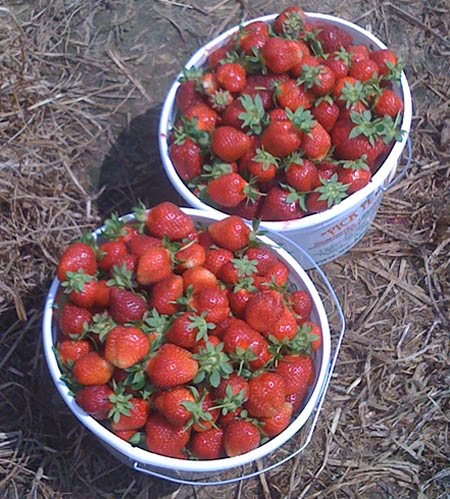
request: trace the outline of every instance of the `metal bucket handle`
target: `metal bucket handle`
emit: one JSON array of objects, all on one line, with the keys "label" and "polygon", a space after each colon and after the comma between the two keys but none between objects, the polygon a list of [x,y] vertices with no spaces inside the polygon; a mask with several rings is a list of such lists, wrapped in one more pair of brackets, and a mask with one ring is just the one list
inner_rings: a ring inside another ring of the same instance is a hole
[{"label": "metal bucket handle", "polygon": [[[308,446],[311,441],[328,388],[342,342],[345,330],[345,320],[343,312],[333,288],[323,272],[309,254],[297,245],[294,246],[302,253],[302,257],[306,259],[320,276],[328,291],[334,303],[339,318],[340,328],[331,359],[321,390],[314,409],[314,416],[310,419],[311,423],[304,441],[302,445],[288,456],[280,461],[264,468],[248,474],[233,478],[224,480],[206,482],[202,481],[186,480],[161,473],[145,468],[139,462],[134,462],[133,467],[135,470],[155,477],[184,485],[205,486],[215,486],[228,484],[255,477],[262,473],[270,471],[286,462],[299,454]],[[288,244],[295,244],[287,238],[279,233],[276,234],[272,233],[268,236],[274,239],[282,239]]]},{"label": "metal bucket handle", "polygon": [[410,167],[412,160],[412,145],[409,135],[406,141],[407,151],[407,158],[406,163],[399,174],[391,181],[385,186],[382,186],[381,189],[384,193],[387,191],[398,183],[403,179]]}]

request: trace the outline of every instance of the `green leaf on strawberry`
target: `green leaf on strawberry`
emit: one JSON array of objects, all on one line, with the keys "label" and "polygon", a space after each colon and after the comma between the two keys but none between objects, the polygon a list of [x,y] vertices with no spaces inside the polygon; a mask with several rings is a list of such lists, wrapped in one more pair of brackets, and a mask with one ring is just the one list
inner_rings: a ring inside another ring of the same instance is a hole
[{"label": "green leaf on strawberry", "polygon": [[365,154],[359,158],[355,160],[344,160],[339,162],[342,167],[346,169],[359,170],[369,171],[371,169],[370,168],[366,161],[367,161],[367,155]]},{"label": "green leaf on strawberry", "polygon": [[257,272],[257,268],[258,262],[257,260],[249,260],[248,256],[244,256],[240,258],[236,258],[230,259],[238,273],[238,277],[241,278],[245,276],[251,276]]},{"label": "green leaf on strawberry", "polygon": [[340,183],[336,173],[328,180],[320,178],[322,185],[314,190],[321,194],[319,198],[320,201],[326,201],[329,208],[339,203],[348,196],[347,192],[349,185]]},{"label": "green leaf on strawberry", "polygon": [[304,30],[304,21],[302,17],[296,12],[291,12],[287,14],[282,26],[282,37],[291,40],[298,40],[300,35]]},{"label": "green leaf on strawberry", "polygon": [[146,225],[147,215],[147,211],[148,211],[145,205],[142,201],[139,201],[137,206],[133,208],[134,221],[133,226],[140,232],[138,233],[143,233]]},{"label": "green leaf on strawberry", "polygon": [[133,271],[127,268],[126,263],[121,263],[120,267],[119,265],[114,265],[112,269],[112,278],[107,281],[107,286],[112,287],[118,287],[122,289],[126,289],[131,291],[138,286],[135,280],[135,275]]},{"label": "green leaf on strawberry", "polygon": [[226,378],[233,372],[233,368],[227,355],[223,351],[224,344],[222,343],[216,346],[206,340],[205,348],[201,349],[199,353],[194,354],[193,357],[199,364],[199,369],[197,374],[193,381],[196,384],[202,383],[206,380],[213,388],[217,388],[219,386],[221,379]]},{"label": "green leaf on strawberry", "polygon": [[281,184],[281,185],[285,190],[289,191],[289,195],[286,198],[286,202],[289,203],[298,202],[299,205],[301,209],[305,212],[307,211],[306,202],[306,197],[307,193],[305,192],[300,192],[294,189],[293,187],[286,184]]},{"label": "green leaf on strawberry", "polygon": [[123,385],[117,385],[113,380],[113,387],[114,393],[108,397],[113,406],[108,414],[108,418],[111,418],[114,423],[118,423],[121,417],[121,415],[130,416],[130,411],[133,407],[133,405],[130,401],[133,395],[129,394],[125,394]]},{"label": "green leaf on strawberry", "polygon": [[305,109],[300,106],[294,112],[288,108],[285,109],[286,115],[287,117],[297,129],[309,135],[310,135],[311,130],[316,123],[310,111]]},{"label": "green leaf on strawberry", "polygon": [[80,269],[75,272],[66,271],[66,281],[62,282],[61,285],[64,289],[64,292],[68,294],[72,292],[80,293],[84,292],[85,288],[85,284],[94,280],[94,277],[85,273],[84,269]]},{"label": "green leaf on strawberry", "polygon": [[234,292],[236,293],[241,290],[246,290],[251,292],[255,292],[258,290],[257,289],[254,285],[254,280],[252,277],[248,276],[249,277],[243,277],[239,279],[238,283],[234,286],[233,291]]},{"label": "green leaf on strawberry", "polygon": [[367,105],[367,88],[358,80],[353,84],[346,81],[342,90],[340,100],[345,102],[346,108],[348,109],[357,104],[361,102]]},{"label": "green leaf on strawberry", "polygon": [[119,220],[117,213],[112,213],[110,218],[106,219],[104,223],[104,229],[101,236],[109,240],[116,240],[122,237],[127,235],[127,231],[125,227],[127,225],[123,221]]},{"label": "green leaf on strawberry", "polygon": [[242,95],[239,99],[244,107],[245,111],[239,114],[239,119],[243,121],[243,127],[248,127],[254,133],[258,135],[262,134],[263,125],[265,122],[266,115],[261,97],[257,95],[253,98],[248,95]]},{"label": "green leaf on strawberry", "polygon": [[111,330],[117,326],[115,322],[107,312],[98,313],[93,316],[91,324],[88,327],[88,332],[94,334],[98,335],[99,340],[104,344],[106,337]]},{"label": "green leaf on strawberry", "polygon": [[187,330],[191,331],[194,329],[199,329],[195,339],[197,341],[203,339],[206,341],[208,338],[208,331],[215,329],[216,325],[212,323],[207,322],[205,318],[208,312],[202,312],[200,316],[194,314],[188,317],[190,322],[188,326],[187,325]]}]

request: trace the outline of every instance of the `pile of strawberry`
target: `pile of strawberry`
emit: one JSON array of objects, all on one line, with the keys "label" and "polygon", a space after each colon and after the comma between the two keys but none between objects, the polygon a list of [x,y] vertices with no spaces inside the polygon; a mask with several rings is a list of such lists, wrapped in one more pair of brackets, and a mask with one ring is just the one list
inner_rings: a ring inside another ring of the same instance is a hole
[{"label": "pile of strawberry", "polygon": [[213,459],[247,453],[284,430],[301,407],[315,378],[315,371],[311,353],[321,347],[322,336],[320,327],[309,320],[313,302],[307,292],[293,288],[287,267],[269,247],[258,242],[258,237],[239,217],[234,215],[205,227],[196,227],[192,219],[172,203],[165,202],[146,212],[145,207],[136,208],[133,221],[125,223],[114,216],[107,221],[99,240],[89,237],[68,247],[59,261],[57,276],[61,283],[55,313],[58,330],[58,340],[55,351],[64,379],[81,407],[122,439],[155,453],[178,458]]},{"label": "pile of strawberry", "polygon": [[249,219],[276,220],[298,219],[306,215],[326,210],[365,186],[391,149],[393,142],[402,138],[399,128],[403,103],[392,89],[401,76],[401,64],[390,49],[370,51],[365,45],[354,45],[349,34],[336,26],[323,22],[310,23],[300,7],[290,7],[283,11],[270,26],[257,20],[243,27],[222,47],[208,55],[208,68],[186,70],[176,95],[178,118],[169,138],[171,160],[180,177],[199,198],[222,211]]}]

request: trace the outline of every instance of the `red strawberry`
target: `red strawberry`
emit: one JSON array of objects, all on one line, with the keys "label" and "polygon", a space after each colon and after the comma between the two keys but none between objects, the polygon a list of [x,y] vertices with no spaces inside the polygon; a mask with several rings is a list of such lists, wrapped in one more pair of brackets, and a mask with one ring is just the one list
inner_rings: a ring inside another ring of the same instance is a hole
[{"label": "red strawberry", "polygon": [[191,413],[187,410],[183,404],[185,402],[196,402],[191,390],[183,386],[177,386],[156,396],[153,402],[155,409],[161,413],[166,418],[168,422],[175,426],[183,426],[187,424],[191,417]]},{"label": "red strawberry", "polygon": [[122,324],[129,322],[141,320],[144,314],[147,310],[147,305],[145,300],[140,296],[130,291],[114,287],[110,290],[110,305],[109,307],[110,313],[115,322]]},{"label": "red strawberry", "polygon": [[156,386],[162,388],[167,388],[182,384],[188,383],[193,380],[197,373],[198,369],[198,363],[192,358],[192,354],[188,351],[176,345],[167,343],[162,345],[155,355],[148,363],[146,368],[146,372],[151,382]]},{"label": "red strawberry", "polygon": [[381,117],[386,115],[395,118],[398,113],[403,111],[403,104],[400,98],[391,90],[385,89],[375,102],[373,110],[375,115]]},{"label": "red strawberry", "polygon": [[234,207],[246,199],[249,185],[238,173],[229,173],[223,175],[216,179],[211,180],[208,185],[207,190],[208,195],[212,201],[226,207]]},{"label": "red strawberry", "polygon": [[226,63],[219,66],[216,71],[216,76],[220,86],[231,92],[236,93],[241,91],[245,87],[246,81],[246,76],[245,69],[238,63]]},{"label": "red strawberry", "polygon": [[342,108],[340,109],[339,118],[339,119],[343,119],[345,118],[350,119],[352,113],[362,114],[363,112],[367,110],[367,108],[365,104],[361,101],[358,101],[353,104],[349,104],[348,107]]},{"label": "red strawberry", "polygon": [[128,253],[126,245],[123,241],[108,241],[108,242],[101,244],[99,248],[101,255],[98,265],[100,269],[106,271],[110,271],[115,266],[119,266],[124,258]]},{"label": "red strawberry", "polygon": [[221,47],[220,47],[208,55],[208,63],[212,70],[213,69],[217,69],[220,65],[220,61],[224,60],[229,50],[229,47],[225,46]]},{"label": "red strawberry", "polygon": [[114,368],[112,364],[102,357],[96,352],[89,352],[76,361],[73,368],[73,376],[77,382],[83,385],[102,385],[107,383],[111,378]]},{"label": "red strawberry", "polygon": [[[332,96],[336,104],[341,108],[345,108],[348,102],[348,105],[355,104],[359,101],[364,97],[363,91],[363,87],[357,84],[357,80],[351,76],[347,76],[342,78],[337,81],[334,90],[333,88]],[[352,100],[346,99],[346,94],[354,94]]]},{"label": "red strawberry", "polygon": [[182,210],[172,203],[168,202],[163,202],[154,207],[149,211],[146,222],[147,229],[151,235],[161,239],[166,236],[171,240],[180,240],[189,236],[195,230],[193,222],[189,216],[182,212]]},{"label": "red strawberry", "polygon": [[110,294],[110,286],[108,286],[106,280],[98,280],[96,290],[95,300],[94,304],[98,307],[102,308],[106,308],[109,304]]},{"label": "red strawberry", "polygon": [[303,85],[297,83],[295,80],[290,79],[285,82],[281,83],[276,87],[275,94],[278,105],[282,108],[288,108],[294,111],[299,107],[303,107],[304,109],[308,109],[312,107],[314,100],[314,96],[311,92],[307,91]]},{"label": "red strawberry", "polygon": [[311,111],[313,116],[316,121],[318,121],[327,132],[331,132],[339,116],[339,108],[331,99],[327,100],[316,101],[315,107]]},{"label": "red strawberry", "polygon": [[302,8],[296,6],[292,6],[285,9],[278,15],[273,24],[273,28],[275,32],[281,35],[285,34],[291,36],[297,31],[299,35],[302,30],[303,26],[303,22],[306,18],[305,14]]},{"label": "red strawberry", "polygon": [[68,336],[81,336],[92,322],[92,314],[86,309],[77,306],[67,302],[62,307],[60,319],[60,325],[62,334]]},{"label": "red strawberry", "polygon": [[247,256],[248,260],[256,260],[257,262],[256,266],[258,275],[266,275],[277,262],[277,258],[273,252],[267,248],[263,246],[259,246],[255,247],[251,247],[245,252],[245,256]]},{"label": "red strawberry", "polygon": [[136,273],[136,278],[139,284],[144,285],[144,286],[154,284],[168,277],[172,274],[172,264],[170,254],[168,249],[155,247],[149,249],[140,257]]},{"label": "red strawberry", "polygon": [[256,331],[268,333],[278,320],[282,317],[284,310],[283,298],[281,294],[275,291],[270,291],[266,292],[260,292],[254,295],[248,302],[245,312],[245,320]]},{"label": "red strawberry", "polygon": [[257,149],[255,154],[251,160],[247,164],[247,168],[248,172],[260,182],[268,182],[275,178],[277,172],[278,162],[277,158],[261,149]]},{"label": "red strawberry", "polygon": [[311,346],[313,351],[317,351],[320,347],[322,344],[322,331],[320,327],[316,324],[315,323],[310,321],[306,321],[305,323],[306,327],[310,327],[312,329],[309,333],[310,335],[314,335],[318,338],[312,341]]},{"label": "red strawberry", "polygon": [[312,301],[310,296],[308,292],[301,290],[292,293],[290,297],[290,302],[293,310],[297,317],[297,321],[300,325],[304,323],[309,317],[311,313],[312,307]]},{"label": "red strawberry", "polygon": [[[218,249],[213,249],[208,251],[206,255],[206,259],[204,265],[204,267],[211,271],[214,275],[218,276],[221,269],[225,264],[231,260],[234,256],[232,252],[223,248]],[[211,242],[214,243],[214,241]]]},{"label": "red strawberry", "polygon": [[217,113],[210,107],[202,102],[198,102],[200,103],[195,103],[189,107],[185,113],[185,117],[195,123],[198,130],[211,132],[215,128],[219,117]]},{"label": "red strawberry", "polygon": [[333,72],[337,80],[347,76],[350,69],[351,57],[349,53],[344,49],[342,49],[327,58],[323,63],[330,68]]},{"label": "red strawberry", "polygon": [[206,339],[208,335],[208,330],[213,329],[214,325],[206,321],[204,317],[195,314],[191,312],[186,312],[176,318],[167,332],[166,337],[167,341],[181,347],[191,349],[200,338]]},{"label": "red strawberry", "polygon": [[206,257],[206,253],[204,247],[197,243],[189,243],[189,245],[183,249],[179,250],[175,255],[175,259],[177,263],[176,268],[177,272],[182,272],[187,269],[200,265],[204,264]]},{"label": "red strawberry", "polygon": [[69,299],[75,304],[80,307],[89,308],[93,306],[96,300],[97,290],[98,284],[96,279],[92,276],[85,273],[81,268],[80,270],[73,272],[68,271],[66,274],[66,280],[61,285],[69,296]]},{"label": "red strawberry", "polygon": [[210,97],[215,94],[215,93],[219,88],[219,84],[217,78],[215,74],[211,72],[207,72],[201,76],[200,81],[200,85],[203,93]]},{"label": "red strawberry", "polygon": [[57,277],[61,282],[66,280],[67,276],[67,272],[75,272],[82,269],[87,275],[94,275],[97,270],[97,266],[95,254],[91,247],[83,243],[74,243],[67,248],[60,259],[57,270]]},{"label": "red strawberry", "polygon": [[359,62],[353,63],[350,72],[350,76],[362,82],[365,82],[369,80],[374,77],[377,77],[379,73],[379,68],[375,61],[370,59],[366,59],[368,60],[363,60]]},{"label": "red strawberry", "polygon": [[287,395],[286,400],[288,402],[292,405],[294,413],[298,411],[304,402],[309,388],[307,385],[304,385],[304,388],[300,391],[293,394]]},{"label": "red strawberry", "polygon": [[347,46],[347,50],[350,55],[351,63],[352,67],[355,64],[365,60],[368,60],[370,58],[370,54],[368,49],[366,46],[362,45],[352,45],[348,47]]},{"label": "red strawberry", "polygon": [[225,161],[230,162],[234,161],[238,159],[251,149],[251,142],[248,135],[230,126],[221,126],[216,129],[212,137],[211,147],[213,152],[218,156]]},{"label": "red strawberry", "polygon": [[131,442],[130,441],[135,434],[136,436],[137,431],[135,430],[113,430],[113,433],[118,437],[123,440],[127,442]]},{"label": "red strawberry", "polygon": [[162,247],[161,239],[160,239],[143,234],[136,234],[128,243],[128,247],[131,254],[139,257],[143,255],[148,249],[155,247]]},{"label": "red strawberry", "polygon": [[218,459],[222,457],[225,451],[223,443],[224,437],[224,430],[219,427],[209,429],[209,430],[194,434],[191,440],[191,444],[190,448],[193,455],[199,459]]},{"label": "red strawberry", "polygon": [[356,161],[349,161],[344,162],[344,167],[337,169],[338,180],[343,184],[348,185],[347,192],[349,194],[356,192],[366,186],[369,182],[371,178],[371,172],[369,167],[363,160],[358,160]]},{"label": "red strawberry", "polygon": [[273,73],[278,74],[285,73],[295,66],[301,63],[303,56],[302,48],[294,41],[274,37],[268,39],[261,51],[261,54],[268,69]]},{"label": "red strawberry", "polygon": [[244,401],[248,399],[249,393],[249,389],[247,380],[241,376],[234,373],[231,373],[228,379],[223,379],[218,386],[215,391],[215,398],[218,400],[222,400],[226,398],[229,392],[233,397],[242,393]]},{"label": "red strawberry", "polygon": [[117,422],[113,420],[111,424],[112,430],[117,431],[136,430],[143,427],[146,424],[149,412],[149,407],[147,401],[139,398],[130,398],[128,401],[131,407],[129,409],[129,415],[125,414],[120,414],[120,417]]},{"label": "red strawberry", "polygon": [[186,459],[186,455],[182,451],[189,441],[190,435],[190,430],[186,430],[181,426],[175,426],[169,423],[162,415],[156,413],[150,415],[145,426],[146,438],[146,444],[149,451],[159,454],[180,459]]},{"label": "red strawberry", "polygon": [[293,412],[293,407],[291,403],[285,402],[283,405],[281,410],[274,416],[270,418],[262,418],[261,421],[263,424],[261,431],[270,438],[272,438],[281,433],[290,423]]},{"label": "red strawberry", "polygon": [[76,393],[75,398],[78,405],[94,418],[98,420],[102,420],[107,419],[109,413],[113,407],[110,397],[114,392],[105,384],[95,386],[87,386]]},{"label": "red strawberry", "polygon": [[267,128],[264,131],[261,137],[261,143],[264,149],[271,154],[278,157],[284,157],[288,156],[297,150],[300,146],[302,142],[302,134],[294,126],[291,122],[286,120],[287,121],[271,121]]},{"label": "red strawberry", "polygon": [[246,453],[258,447],[260,443],[260,434],[258,428],[248,421],[241,419],[237,419],[232,421],[226,426],[223,439],[225,452],[228,457],[232,457]]},{"label": "red strawberry", "polygon": [[398,65],[398,59],[396,55],[392,51],[388,49],[380,49],[370,53],[370,59],[376,63],[378,67],[378,74],[386,78]]},{"label": "red strawberry", "polygon": [[[273,107],[273,90],[271,82],[267,76],[261,75],[252,75],[247,77],[247,82],[241,93],[243,95],[247,95],[253,99],[253,101],[257,94],[260,97],[264,110],[268,110]],[[241,103],[241,112],[245,111]]]},{"label": "red strawberry", "polygon": [[180,143],[176,141],[170,146],[169,155],[176,170],[182,179],[186,182],[200,175],[204,160],[200,147],[190,138],[186,138]]},{"label": "red strawberry", "polygon": [[[323,96],[329,93],[333,89],[336,82],[336,78],[334,72],[326,65],[319,64],[317,60],[311,57],[308,57],[308,61],[303,63],[299,81],[303,83],[306,90],[310,90],[312,96],[312,100],[314,100],[314,96]],[[310,60],[314,61],[312,65]]]},{"label": "red strawberry", "polygon": [[187,270],[183,274],[183,286],[185,291],[191,285],[193,293],[197,293],[203,289],[208,288],[213,288],[218,286],[218,282],[216,276],[206,268],[202,266],[198,266]]},{"label": "red strawberry", "polygon": [[198,432],[204,432],[209,430],[216,425],[215,424],[220,414],[220,410],[214,408],[215,402],[210,392],[204,390],[203,393],[196,398],[195,405],[191,406],[189,409],[191,413],[191,418],[190,422],[192,425],[192,429]]},{"label": "red strawberry", "polygon": [[317,36],[317,39],[320,43],[324,52],[329,53],[335,52],[342,48],[347,48],[352,42],[352,38],[350,34],[341,29],[334,25],[323,22],[316,25],[319,29]]},{"label": "red strawberry", "polygon": [[176,94],[176,104],[181,113],[185,113],[192,105],[202,102],[201,96],[196,90],[196,81],[184,81],[179,87]]},{"label": "red strawberry", "polygon": [[[258,194],[258,199],[255,201],[249,200],[247,199],[243,201],[237,206],[231,209],[230,208],[230,213],[238,216],[244,219],[251,220],[258,218],[258,215],[260,208],[262,205],[263,196]],[[264,184],[260,184],[261,190]]]},{"label": "red strawberry", "polygon": [[279,362],[275,372],[284,380],[285,392],[288,395],[298,392],[303,390],[305,386],[308,387],[314,382],[315,374],[314,362],[310,356],[290,355],[285,355]]},{"label": "red strawberry", "polygon": [[269,191],[263,203],[260,215],[262,220],[289,220],[301,218],[303,214],[297,201],[290,201],[289,197],[290,193],[288,191],[275,187]]},{"label": "red strawberry", "polygon": [[327,131],[323,127],[320,123],[316,123],[311,129],[309,133],[304,134],[302,145],[302,149],[307,157],[312,160],[320,160],[326,157],[330,149],[331,145],[331,138]]},{"label": "red strawberry", "polygon": [[281,261],[277,261],[264,276],[257,276],[255,279],[255,284],[257,288],[264,291],[267,290],[268,286],[265,286],[264,283],[271,284],[272,282],[277,286],[281,288],[286,284],[289,276],[289,270],[287,266]]},{"label": "red strawberry", "polygon": [[142,360],[147,354],[149,350],[150,344],[148,337],[138,328],[130,326],[117,326],[110,331],[106,337],[104,354],[105,358],[115,366],[119,368],[125,369],[130,367]]},{"label": "red strawberry", "polygon": [[221,117],[220,125],[225,126],[229,126],[234,128],[239,131],[244,128],[244,120],[240,117],[245,111],[240,99],[236,99],[225,109]]},{"label": "red strawberry", "polygon": [[313,190],[321,185],[317,168],[312,161],[305,159],[300,159],[299,157],[298,162],[291,162],[288,166],[286,173],[286,180],[288,184],[298,191],[303,192],[308,192]]},{"label": "red strawberry", "polygon": [[250,350],[257,356],[261,351],[263,338],[259,333],[250,327],[247,323],[242,320],[237,319],[230,322],[224,333],[222,338],[224,343],[224,351],[229,354],[236,354],[238,348],[248,352]]},{"label": "red strawberry", "polygon": [[[194,354],[198,354],[205,350],[207,347],[208,343],[214,347],[216,347],[221,343],[220,339],[216,336],[212,334],[211,333],[205,341],[205,339],[201,339],[195,343],[193,347],[192,346],[192,351]],[[211,331],[215,333],[215,330]]]},{"label": "red strawberry", "polygon": [[206,288],[201,290],[193,296],[190,302],[190,306],[198,313],[196,314],[204,315],[205,319],[210,323],[217,324],[226,319],[230,312],[229,304],[226,291],[217,287],[213,288]]},{"label": "red strawberry", "polygon": [[92,346],[90,342],[86,340],[72,341],[74,340],[64,340],[59,344],[58,351],[59,357],[63,365],[67,365],[68,361],[74,363],[80,358],[84,355],[88,353],[92,350]]},{"label": "red strawberry", "polygon": [[204,230],[198,233],[198,237],[197,239],[199,244],[201,244],[208,251],[210,247],[214,245],[214,242],[207,230]]},{"label": "red strawberry", "polygon": [[266,336],[272,336],[281,342],[285,339],[289,340],[293,339],[296,335],[297,331],[297,323],[295,318],[291,311],[286,307],[283,314],[277,322],[272,326]]},{"label": "red strawberry", "polygon": [[250,230],[249,228],[240,217],[233,215],[222,220],[211,223],[208,228],[208,231],[214,241],[219,247],[232,251],[237,251],[244,248],[249,242]]},{"label": "red strawberry", "polygon": [[159,314],[173,315],[179,310],[179,306],[175,303],[183,294],[183,280],[181,276],[172,274],[168,277],[160,281],[153,286],[150,293],[149,302],[150,307],[156,309]]},{"label": "red strawberry", "polygon": [[245,405],[250,415],[257,417],[270,418],[276,416],[281,410],[285,402],[286,391],[284,378],[278,374],[269,372],[263,372],[249,381],[249,398]]}]

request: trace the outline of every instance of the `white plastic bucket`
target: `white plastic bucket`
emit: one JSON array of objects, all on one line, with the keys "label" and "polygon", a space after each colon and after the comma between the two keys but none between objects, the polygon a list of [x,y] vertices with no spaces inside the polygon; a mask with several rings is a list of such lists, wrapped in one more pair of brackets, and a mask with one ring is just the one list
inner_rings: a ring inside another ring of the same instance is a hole
[{"label": "white plastic bucket", "polygon": [[[406,132],[401,141],[396,142],[387,158],[366,187],[353,194],[331,209],[296,220],[273,222],[261,222],[261,227],[274,231],[279,231],[297,243],[308,252],[317,264],[321,265],[338,257],[350,249],[364,236],[375,217],[382,198],[383,194],[392,183],[403,150],[407,142],[411,124],[412,112],[411,94],[405,74],[402,71],[400,88],[394,89],[401,98],[404,105],[403,119],[401,129]],[[168,136],[176,116],[175,98],[181,73],[169,90],[162,109],[159,130],[159,140],[160,152],[164,168],[173,186],[190,206],[216,213],[221,212],[204,203],[192,193],[179,176],[169,156]],[[326,21],[346,30],[353,38],[354,44],[363,44],[372,50],[388,48],[369,32],[350,22],[328,15],[312,13],[305,13],[311,21]],[[186,68],[203,66],[206,62],[209,54],[224,44],[231,35],[238,30],[237,26],[227,31],[198,50],[186,64]],[[276,18],[277,14],[254,19],[248,22],[258,21],[271,22]],[[411,151],[409,147],[409,164],[411,157]]]},{"label": "white plastic bucket", "polygon": [[[53,350],[57,336],[57,330],[53,310],[59,289],[59,281],[55,277],[46,300],[43,319],[42,336],[45,356],[51,376],[61,396],[71,411],[85,427],[91,431],[109,451],[124,463],[142,472],[186,484],[188,480],[207,479],[222,471],[238,468],[270,454],[292,438],[305,424],[309,419],[313,419],[314,423],[309,435],[310,440],[332,372],[344,330],[344,322],[343,315],[332,288],[319,268],[318,271],[326,285],[337,310],[341,325],[340,334],[336,336],[338,343],[331,357],[331,342],[330,329],[326,310],[316,287],[297,261],[310,258],[299,248],[295,251],[296,245],[281,236],[274,234],[280,244],[265,236],[258,238],[263,242],[270,244],[279,257],[289,268],[291,281],[300,289],[306,290],[311,296],[313,303],[311,319],[319,325],[322,331],[323,339],[321,348],[313,354],[317,377],[308,394],[306,405],[287,428],[280,434],[255,450],[239,456],[214,460],[183,460],[159,455],[131,445],[118,437],[79,407],[65,383],[60,379],[62,374]],[[208,224],[215,220],[223,219],[226,215],[187,208],[181,208],[197,222]],[[94,237],[101,237],[103,227],[94,232]],[[122,218],[127,221],[134,219],[130,214]]]}]

